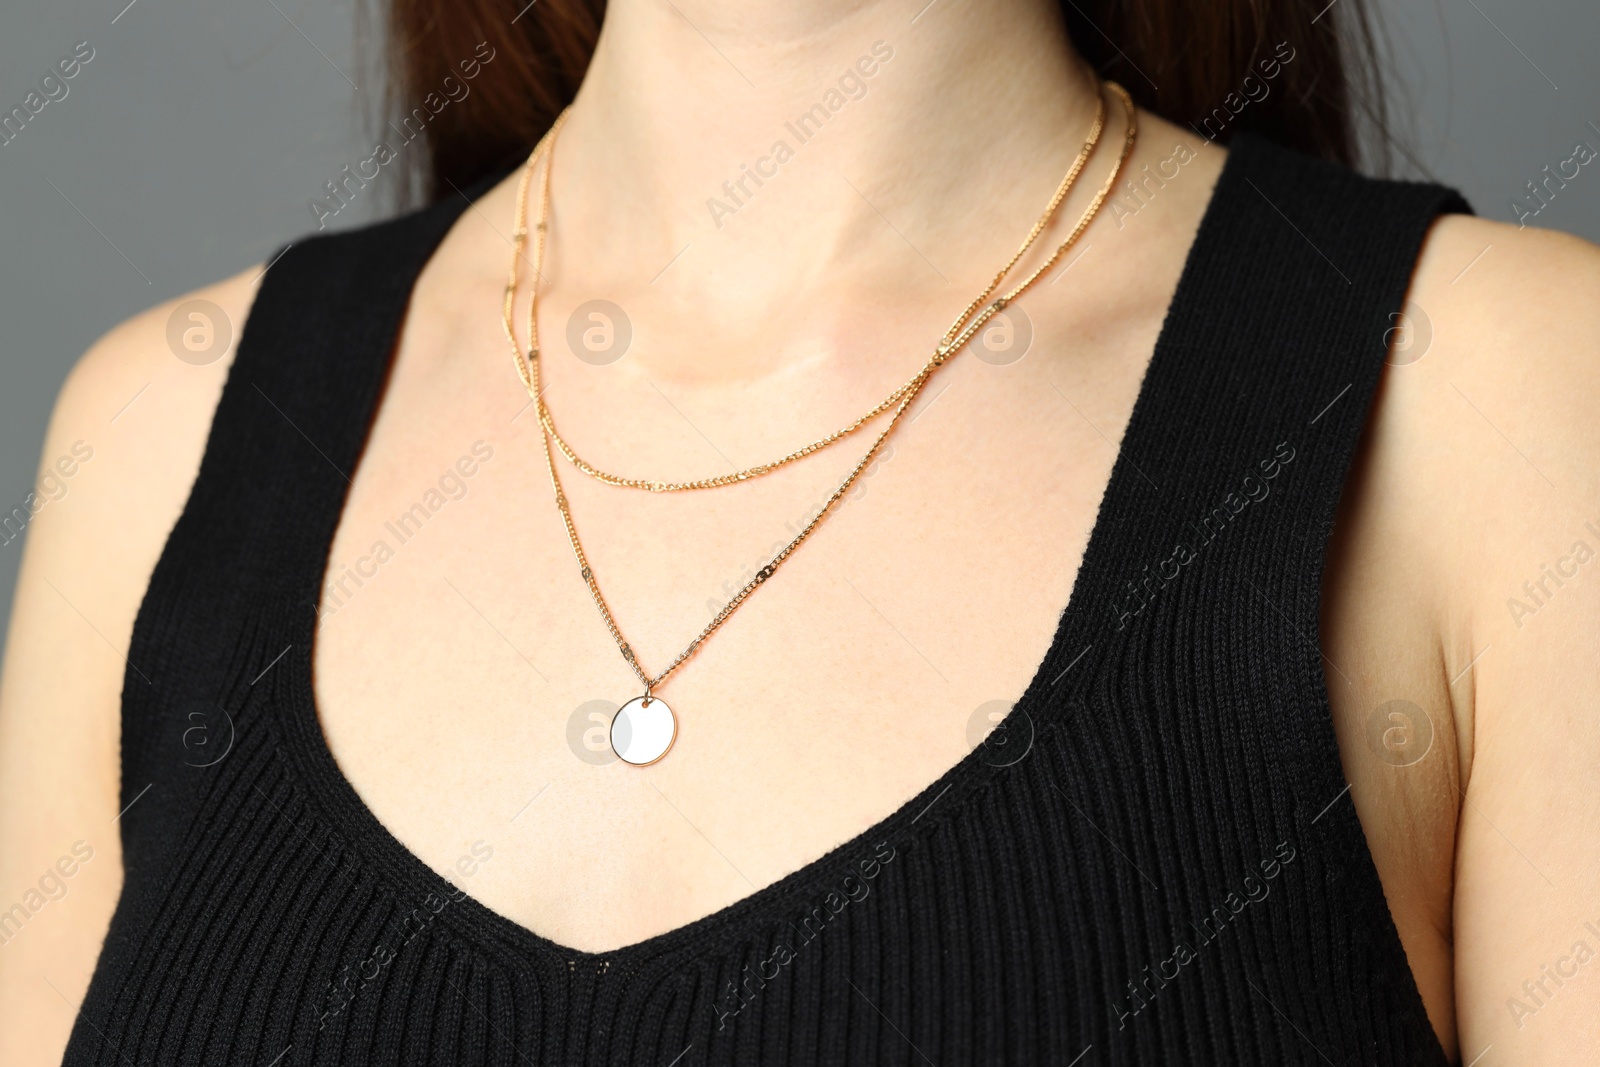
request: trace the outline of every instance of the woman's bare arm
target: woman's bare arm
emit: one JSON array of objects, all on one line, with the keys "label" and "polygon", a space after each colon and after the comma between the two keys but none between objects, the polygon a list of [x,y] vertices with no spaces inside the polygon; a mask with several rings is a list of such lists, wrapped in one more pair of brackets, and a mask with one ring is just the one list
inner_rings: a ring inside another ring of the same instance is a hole
[{"label": "woman's bare arm", "polygon": [[1440,279],[1417,299],[1432,302],[1435,354],[1438,392],[1456,427],[1445,494],[1462,498],[1460,516],[1442,546],[1472,599],[1460,611],[1473,644],[1447,682],[1472,711],[1455,855],[1454,932],[1457,1018],[1462,1063],[1481,1057],[1480,1065],[1594,1062],[1600,1055],[1600,626],[1600,248],[1564,235],[1477,222],[1459,227],[1458,260],[1483,255],[1459,280]]},{"label": "woman's bare arm", "polygon": [[[98,956],[122,883],[119,785],[120,697],[124,683],[141,684],[125,658],[136,613],[160,551],[194,480],[218,396],[259,274],[257,268],[132,318],[101,338],[77,364],[60,392],[47,435],[33,496],[4,522],[2,551],[23,554],[0,682],[0,1063],[13,1067],[58,1065]],[[204,323],[182,308],[179,334],[192,327],[186,361],[169,348],[168,326],[175,309],[194,299],[210,301],[225,318],[233,340],[212,359],[205,351]]]},{"label": "woman's bare arm", "polygon": [[[1412,284],[1406,343],[1393,352],[1368,432],[1366,469],[1347,488],[1343,519],[1348,585],[1338,593],[1353,624],[1328,628],[1329,677],[1353,796],[1397,920],[1411,919],[1407,950],[1434,1019],[1459,1037],[1459,1062],[1496,1065],[1594,1062],[1600,1045],[1600,715],[1600,249],[1568,235],[1451,216],[1435,225]],[[1397,762],[1376,757],[1367,734],[1376,713],[1396,699],[1425,710],[1432,722],[1431,746]]]}]

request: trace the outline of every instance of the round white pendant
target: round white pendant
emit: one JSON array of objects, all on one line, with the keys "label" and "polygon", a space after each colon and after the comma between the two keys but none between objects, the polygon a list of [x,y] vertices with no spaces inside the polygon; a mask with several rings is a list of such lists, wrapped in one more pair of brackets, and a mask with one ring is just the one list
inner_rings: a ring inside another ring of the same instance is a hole
[{"label": "round white pendant", "polygon": [[622,761],[636,766],[647,766],[662,759],[674,743],[676,735],[676,719],[670,708],[658,697],[640,697],[630,700],[619,709],[611,721],[610,740],[613,750]]}]

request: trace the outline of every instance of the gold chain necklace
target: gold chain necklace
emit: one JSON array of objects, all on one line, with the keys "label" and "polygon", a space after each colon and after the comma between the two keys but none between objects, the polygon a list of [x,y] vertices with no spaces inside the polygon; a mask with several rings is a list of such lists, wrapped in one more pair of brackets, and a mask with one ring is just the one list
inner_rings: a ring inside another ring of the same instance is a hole
[{"label": "gold chain necklace", "polygon": [[[762,476],[837,443],[898,404],[911,389],[940,366],[1008,302],[1054,264],[1054,257],[963,331],[963,324],[984,304],[1049,223],[1095,149],[1104,128],[1106,112],[1104,96],[1097,93],[1097,108],[1090,130],[1075,159],[1045,209],[1017,251],[981,293],[961,313],[940,340],[933,355],[920,371],[869,411],[845,427],[772,461],[729,473],[686,481],[668,481],[625,477],[600,470],[581,458],[558,430],[542,396],[538,398],[537,417],[565,457],[581,472],[608,485],[657,492],[670,492],[721,487]],[[536,331],[538,291],[537,274],[542,265],[548,218],[548,179],[555,142],[568,113],[564,110],[527,159],[519,192],[519,213],[516,228],[518,241],[525,239],[524,215],[520,206],[526,203],[527,186],[536,160],[542,153],[547,163],[542,173],[534,264],[536,277],[527,312],[527,330],[537,352]],[[506,291],[503,328],[514,349],[516,344],[511,323],[511,306],[515,293],[515,281]],[[518,368],[526,384],[529,376],[523,369],[519,357]],[[1058,257],[1076,235],[1057,250]]]},{"label": "gold chain necklace", "polygon": [[[652,677],[643,669],[611,612],[581,544],[556,467],[550,439],[556,436],[542,400],[537,318],[533,311],[547,230],[550,168],[547,149],[565,116],[564,112],[532,152],[519,184],[513,256],[504,299],[503,323],[519,376],[540,415],[540,437],[554,496],[582,577],[621,655],[644,686],[644,694],[628,701],[614,715],[610,730],[611,745],[621,760],[635,766],[649,766],[664,757],[676,739],[677,723],[674,713],[653,691],[694,653],[815,530],[857,481],[936,369],[961,347],[989,320],[1051,268],[1076,241],[1097,214],[1131,154],[1137,134],[1136,113],[1130,97],[1119,84],[1106,83],[1123,102],[1127,128],[1119,159],[1065,240],[1043,265],[1008,293],[989,304],[970,324],[961,325],[998,285],[1006,271],[1002,271],[982,296],[968,307],[942,339],[933,358],[883,405],[895,404],[890,421],[809,523],[747,582],[667,667]],[[544,152],[547,161],[541,175],[540,214],[537,223],[526,354],[517,343],[513,328],[512,306],[519,281],[522,248],[527,237],[526,210],[533,159]],[[1049,211],[1005,270],[1012,266],[1050,219],[1065,193],[1059,188]],[[674,488],[705,488],[744,479],[743,472],[700,484],[685,483]],[[586,472],[610,484],[627,484],[588,468]],[[872,416],[868,415],[832,438],[847,435]],[[1075,178],[1086,158],[1081,154],[1069,175]],[[831,442],[826,439],[808,450],[813,452]],[[585,466],[568,450],[567,456],[585,470]],[[1102,99],[1096,122],[1100,126],[1104,108]],[[641,483],[630,487],[649,487],[658,483]]]}]

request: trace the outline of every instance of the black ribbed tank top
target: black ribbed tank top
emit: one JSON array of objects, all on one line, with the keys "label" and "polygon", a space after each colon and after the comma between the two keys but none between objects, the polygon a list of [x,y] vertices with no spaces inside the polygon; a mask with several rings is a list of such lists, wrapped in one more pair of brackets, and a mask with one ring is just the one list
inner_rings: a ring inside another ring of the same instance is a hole
[{"label": "black ribbed tank top", "polygon": [[566,949],[481,906],[408,852],[362,804],[325,746],[311,692],[311,649],[323,572],[348,486],[377,406],[415,279],[467,200],[456,196],[388,223],[295,242],[264,277],[215,416],[197,482],[155,570],[133,631],[122,709],[123,892],[65,1058],[70,1067],[375,1065],[1032,1064],[1443,1064],[1341,772],[1317,642],[1319,587],[1332,520],[1426,229],[1439,212],[1468,210],[1456,194],[1436,186],[1375,181],[1244,136],[1235,142],[1181,274],[1054,643],[1001,730],[897,812],[791,875],[708,917],[638,944],[598,955]]}]

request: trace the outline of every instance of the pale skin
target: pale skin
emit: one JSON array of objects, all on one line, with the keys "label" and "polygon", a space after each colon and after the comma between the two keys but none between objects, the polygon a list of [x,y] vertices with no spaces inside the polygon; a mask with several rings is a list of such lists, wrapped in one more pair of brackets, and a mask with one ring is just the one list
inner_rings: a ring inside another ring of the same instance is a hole
[{"label": "pale skin", "polygon": [[[858,499],[851,500],[663,690],[683,722],[677,748],[648,772],[577,760],[564,739],[573,708],[638,692],[576,573],[497,321],[515,184],[506,181],[463,214],[419,279],[381,411],[331,553],[334,578],[481,439],[494,449],[456,499],[327,617],[316,638],[316,691],[328,745],[364,800],[407,847],[444,873],[480,839],[495,851],[462,886],[486,905],[559,943],[600,952],[687,924],[769,884],[879,821],[964,756],[973,708],[1020,695],[1053,636],[1167,303],[1226,151],[1145,113],[1134,168],[1192,149],[1181,176],[1132,216],[1101,215],[1084,239],[1084,260],[1022,298],[1036,336],[1025,358],[1004,369],[963,357],[943,370]],[[541,310],[553,412],[588,459],[627,475],[691,477],[766,461],[849,421],[914,372],[942,330],[1014,249],[1075,154],[1093,110],[1092,88],[1045,2],[935,7],[910,23],[921,3],[698,4],[684,7],[616,2],[561,142]],[[1600,916],[1600,770],[1600,563],[1589,563],[1519,618],[1506,605],[1600,525],[1600,447],[1591,416],[1600,400],[1600,250],[1571,237],[1451,217],[1433,227],[1410,290],[1433,334],[1423,358],[1388,367],[1330,552],[1321,641],[1345,774],[1421,994],[1445,1049],[1485,1065],[1580,1061],[1599,1052],[1600,959],[1577,968],[1570,955]],[[144,587],[194,478],[231,355],[201,368],[175,360],[164,339],[171,302],[119,325],[85,355],[63,388],[42,455],[49,466],[81,439],[95,452],[28,530],[0,693],[0,901],[12,902],[82,839],[95,853],[0,954],[0,1062],[58,1063],[121,887],[117,750],[124,655]],[[562,472],[585,543],[623,626],[648,668],[668,661],[858,457],[864,436],[755,484],[673,498],[623,492]],[[879,40],[894,49],[865,92],[719,228],[704,203]],[[626,309],[636,332],[625,359],[600,367],[569,357],[562,339],[573,308],[600,295]],[[1411,766],[1384,763],[1365,740],[1373,709],[1398,697],[1426,709],[1435,740]],[[195,293],[245,322],[258,267]],[[1104,151],[1061,212],[1075,220],[1110,163]]]}]

